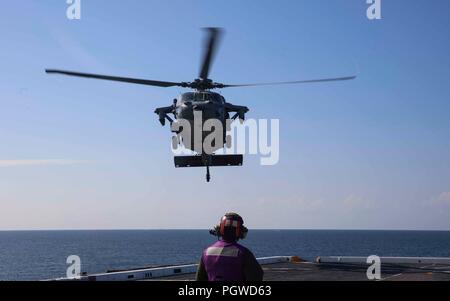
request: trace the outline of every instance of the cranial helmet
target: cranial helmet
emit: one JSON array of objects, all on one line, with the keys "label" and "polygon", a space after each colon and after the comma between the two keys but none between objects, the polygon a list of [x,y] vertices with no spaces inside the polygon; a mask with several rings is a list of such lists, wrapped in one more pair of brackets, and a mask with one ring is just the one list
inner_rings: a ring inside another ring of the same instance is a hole
[{"label": "cranial helmet", "polygon": [[236,240],[245,238],[249,230],[244,226],[244,222],[242,218],[239,214],[235,213],[226,213],[221,219],[219,224],[212,230],[209,232],[213,235],[227,239]]}]

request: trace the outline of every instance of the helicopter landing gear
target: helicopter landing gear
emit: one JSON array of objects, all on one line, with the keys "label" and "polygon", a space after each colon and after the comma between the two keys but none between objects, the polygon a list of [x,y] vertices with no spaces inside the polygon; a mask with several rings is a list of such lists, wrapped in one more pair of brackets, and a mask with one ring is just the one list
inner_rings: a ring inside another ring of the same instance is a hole
[{"label": "helicopter landing gear", "polygon": [[215,155],[201,154],[203,155],[185,156],[175,156],[174,158],[175,168],[198,167],[206,167],[206,181],[211,182],[210,167],[215,166],[242,166],[243,162],[243,155]]}]

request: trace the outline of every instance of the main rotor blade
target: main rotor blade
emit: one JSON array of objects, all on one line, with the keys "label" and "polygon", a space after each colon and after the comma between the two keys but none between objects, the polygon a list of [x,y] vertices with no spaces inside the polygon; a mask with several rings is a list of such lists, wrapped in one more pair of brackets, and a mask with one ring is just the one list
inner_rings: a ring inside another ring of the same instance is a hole
[{"label": "main rotor blade", "polygon": [[49,69],[45,69],[46,73],[51,74],[59,74],[78,77],[98,79],[105,80],[123,82],[137,84],[152,86],[165,87],[181,86],[183,87],[187,84],[185,83],[159,81],[140,79],[121,77],[110,76],[93,74],[59,70]]},{"label": "main rotor blade", "polygon": [[210,68],[213,61],[216,53],[217,47],[222,31],[220,28],[205,28],[208,30],[209,34],[207,38],[204,43],[204,50],[201,69],[200,68],[199,78],[204,80],[208,79]]},{"label": "main rotor blade", "polygon": [[217,88],[241,87],[262,86],[275,85],[296,84],[313,83],[326,82],[339,81],[352,80],[356,78],[356,76],[349,76],[347,77],[330,78],[322,79],[307,80],[295,81],[279,82],[265,83],[245,84],[230,85],[224,84],[218,84],[221,85]]}]

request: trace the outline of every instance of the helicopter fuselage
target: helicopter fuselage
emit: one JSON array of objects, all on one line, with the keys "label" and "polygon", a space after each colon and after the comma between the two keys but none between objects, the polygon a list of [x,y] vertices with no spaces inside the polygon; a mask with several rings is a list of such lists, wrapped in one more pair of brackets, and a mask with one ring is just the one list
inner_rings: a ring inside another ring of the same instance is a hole
[{"label": "helicopter fuselage", "polygon": [[[176,99],[174,99],[173,106],[157,108],[154,112],[159,115],[159,120],[163,126],[166,120],[170,121],[171,126],[175,123],[179,123],[181,119],[189,123],[191,131],[184,131],[183,141],[184,147],[202,154],[205,151],[195,146],[200,144],[195,144],[196,139],[201,139],[200,145],[203,145],[204,138],[213,131],[218,129],[204,130],[203,127],[204,123],[208,120],[214,119],[220,123],[222,130],[222,137],[221,141],[215,141],[214,149],[218,149],[222,148],[226,142],[227,120],[233,120],[238,118],[244,121],[245,115],[249,110],[246,106],[237,106],[226,102],[225,98],[218,93],[206,91],[185,92]],[[201,137],[196,136],[196,127],[200,126]],[[169,117],[168,114],[173,114],[175,120]],[[230,112],[236,113],[230,118]],[[178,128],[174,132],[179,132]],[[186,135],[190,135],[188,140]]]}]

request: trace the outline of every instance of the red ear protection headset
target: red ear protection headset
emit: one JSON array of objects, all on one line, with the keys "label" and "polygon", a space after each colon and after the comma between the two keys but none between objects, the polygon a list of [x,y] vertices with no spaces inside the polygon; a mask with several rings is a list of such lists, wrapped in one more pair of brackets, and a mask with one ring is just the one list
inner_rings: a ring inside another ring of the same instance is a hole
[{"label": "red ear protection headset", "polygon": [[235,228],[235,234],[237,239],[243,239],[246,237],[248,230],[243,224],[243,220],[242,217],[235,213],[227,213],[221,218],[219,226],[218,224],[213,231],[214,234],[218,236],[223,237],[225,234],[225,228],[226,228],[230,227]]}]

